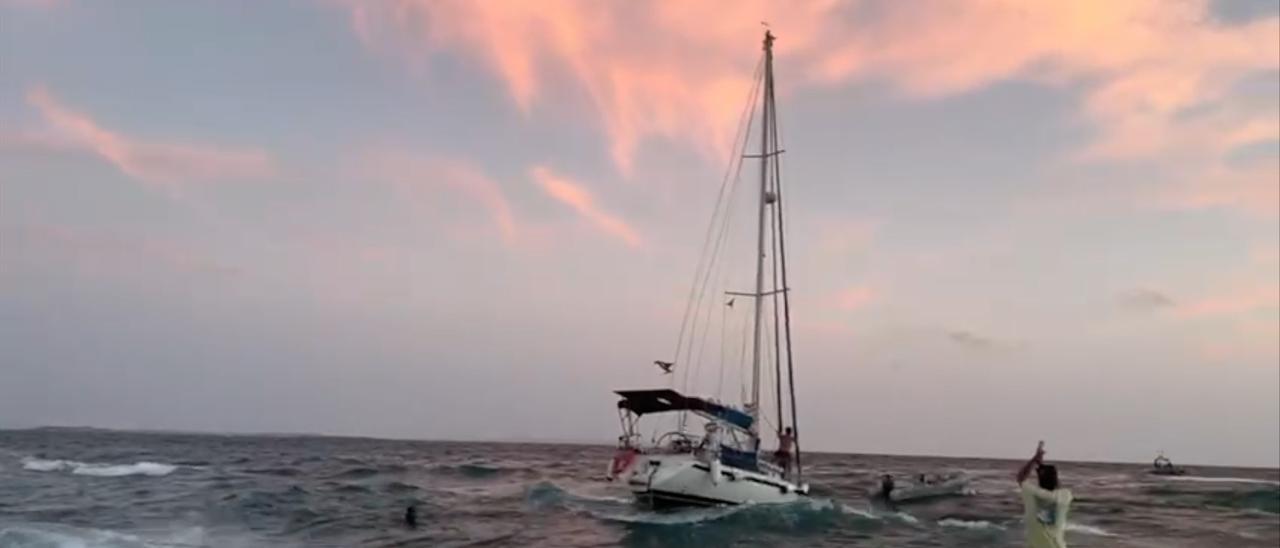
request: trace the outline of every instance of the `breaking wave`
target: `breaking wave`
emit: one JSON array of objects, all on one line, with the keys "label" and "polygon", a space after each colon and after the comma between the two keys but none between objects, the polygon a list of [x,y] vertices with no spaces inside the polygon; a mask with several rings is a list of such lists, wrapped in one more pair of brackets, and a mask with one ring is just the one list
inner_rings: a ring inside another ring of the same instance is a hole
[{"label": "breaking wave", "polygon": [[1098,536],[1111,537],[1115,536],[1115,535],[1099,527],[1078,523],[1068,522],[1065,529],[1068,531]]},{"label": "breaking wave", "polygon": [[115,477],[136,475],[153,476],[165,476],[177,470],[178,466],[170,464],[144,461],[128,464],[89,463],[66,460],[51,460],[31,458],[23,459],[23,468],[30,471],[47,472],[67,471],[76,475],[81,475],[105,477]]},{"label": "breaking wave", "polygon": [[1227,477],[1184,476],[1168,476],[1162,479],[1178,481],[1213,483],[1242,483],[1257,484],[1275,486],[1280,486],[1280,481],[1276,481],[1263,479]]},{"label": "breaking wave", "polygon": [[232,548],[246,548],[260,545],[262,540],[239,534],[219,534],[216,538],[202,527],[192,527],[143,535],[123,533],[107,530],[41,523],[13,525],[0,525],[0,546],[7,548],[182,548],[216,546]]},{"label": "breaking wave", "polygon": [[938,521],[938,525],[944,527],[952,527],[976,530],[1004,530],[1003,526],[984,520],[977,520],[971,521],[952,518],[946,518]]},{"label": "breaking wave", "polygon": [[679,527],[715,524],[725,526],[725,530],[745,529],[763,531],[785,530],[798,531],[820,531],[839,523],[861,524],[875,529],[885,517],[911,522],[915,519],[905,514],[892,513],[883,515],[850,507],[828,499],[808,499],[782,504],[755,504],[681,509],[677,511],[656,511],[636,506],[628,496],[578,493],[567,490],[551,482],[544,481],[533,485],[526,492],[526,501],[538,507],[557,506],[589,515],[602,521],[624,524],[635,527]]}]

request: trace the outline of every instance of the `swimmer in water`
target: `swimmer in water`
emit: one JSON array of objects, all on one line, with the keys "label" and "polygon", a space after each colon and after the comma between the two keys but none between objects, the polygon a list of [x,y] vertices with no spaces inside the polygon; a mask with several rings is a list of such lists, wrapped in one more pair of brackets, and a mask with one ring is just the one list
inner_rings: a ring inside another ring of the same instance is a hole
[{"label": "swimmer in water", "polygon": [[412,528],[417,528],[417,517],[416,506],[411,505],[406,508],[404,515],[404,522],[407,527]]}]

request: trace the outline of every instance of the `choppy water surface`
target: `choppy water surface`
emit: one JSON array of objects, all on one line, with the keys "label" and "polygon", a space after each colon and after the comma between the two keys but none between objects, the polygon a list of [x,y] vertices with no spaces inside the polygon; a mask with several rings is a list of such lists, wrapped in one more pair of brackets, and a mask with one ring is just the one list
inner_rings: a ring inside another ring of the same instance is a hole
[{"label": "choppy water surface", "polygon": [[[700,509],[657,513],[633,507],[618,486],[599,481],[612,449],[593,446],[427,442],[318,437],[226,436],[54,430],[0,431],[0,547],[506,546],[1019,546],[1021,541],[1020,506],[1009,478],[1017,464],[1005,461],[825,454],[807,456],[808,478],[815,486],[813,499],[790,505]],[[1195,468],[1191,478],[1148,477],[1138,465],[1058,463],[1064,482],[1076,492],[1068,538],[1071,546],[1280,546],[1280,474],[1276,470]],[[962,469],[975,477],[976,495],[901,506],[895,511],[871,506],[866,495],[882,472],[907,474]],[[401,524],[402,511],[410,503],[419,506],[419,528],[410,530]]]}]

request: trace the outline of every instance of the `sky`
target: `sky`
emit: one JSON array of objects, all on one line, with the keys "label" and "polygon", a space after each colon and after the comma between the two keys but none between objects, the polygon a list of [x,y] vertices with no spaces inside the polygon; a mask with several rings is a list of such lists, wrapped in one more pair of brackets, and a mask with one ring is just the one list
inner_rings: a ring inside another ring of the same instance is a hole
[{"label": "sky", "polygon": [[[614,389],[667,386],[651,360],[672,357],[694,269],[759,55],[764,20],[776,35],[777,102],[783,137],[799,422],[804,447],[814,450],[1023,458],[1043,438],[1051,458],[1145,462],[1161,450],[1178,462],[1280,467],[1280,6],[1255,0],[646,2],[280,1],[150,1],[0,0],[0,427],[64,425],[233,432],[299,432],[461,440],[564,440],[612,443],[618,433]],[[749,308],[716,311],[735,330]]]}]

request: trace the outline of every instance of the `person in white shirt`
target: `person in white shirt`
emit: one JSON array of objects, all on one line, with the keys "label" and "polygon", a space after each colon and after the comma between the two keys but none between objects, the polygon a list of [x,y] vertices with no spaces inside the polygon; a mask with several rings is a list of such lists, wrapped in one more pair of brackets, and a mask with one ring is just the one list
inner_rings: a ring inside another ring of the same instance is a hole
[{"label": "person in white shirt", "polygon": [[[1044,453],[1044,442],[1040,441],[1034,456],[1017,472],[1016,479],[1024,506],[1024,519],[1027,546],[1031,548],[1066,548],[1065,531],[1068,512],[1072,499],[1071,491],[1060,486],[1056,467],[1043,463]],[[1036,481],[1031,481],[1029,477],[1033,467],[1036,472]]]}]

